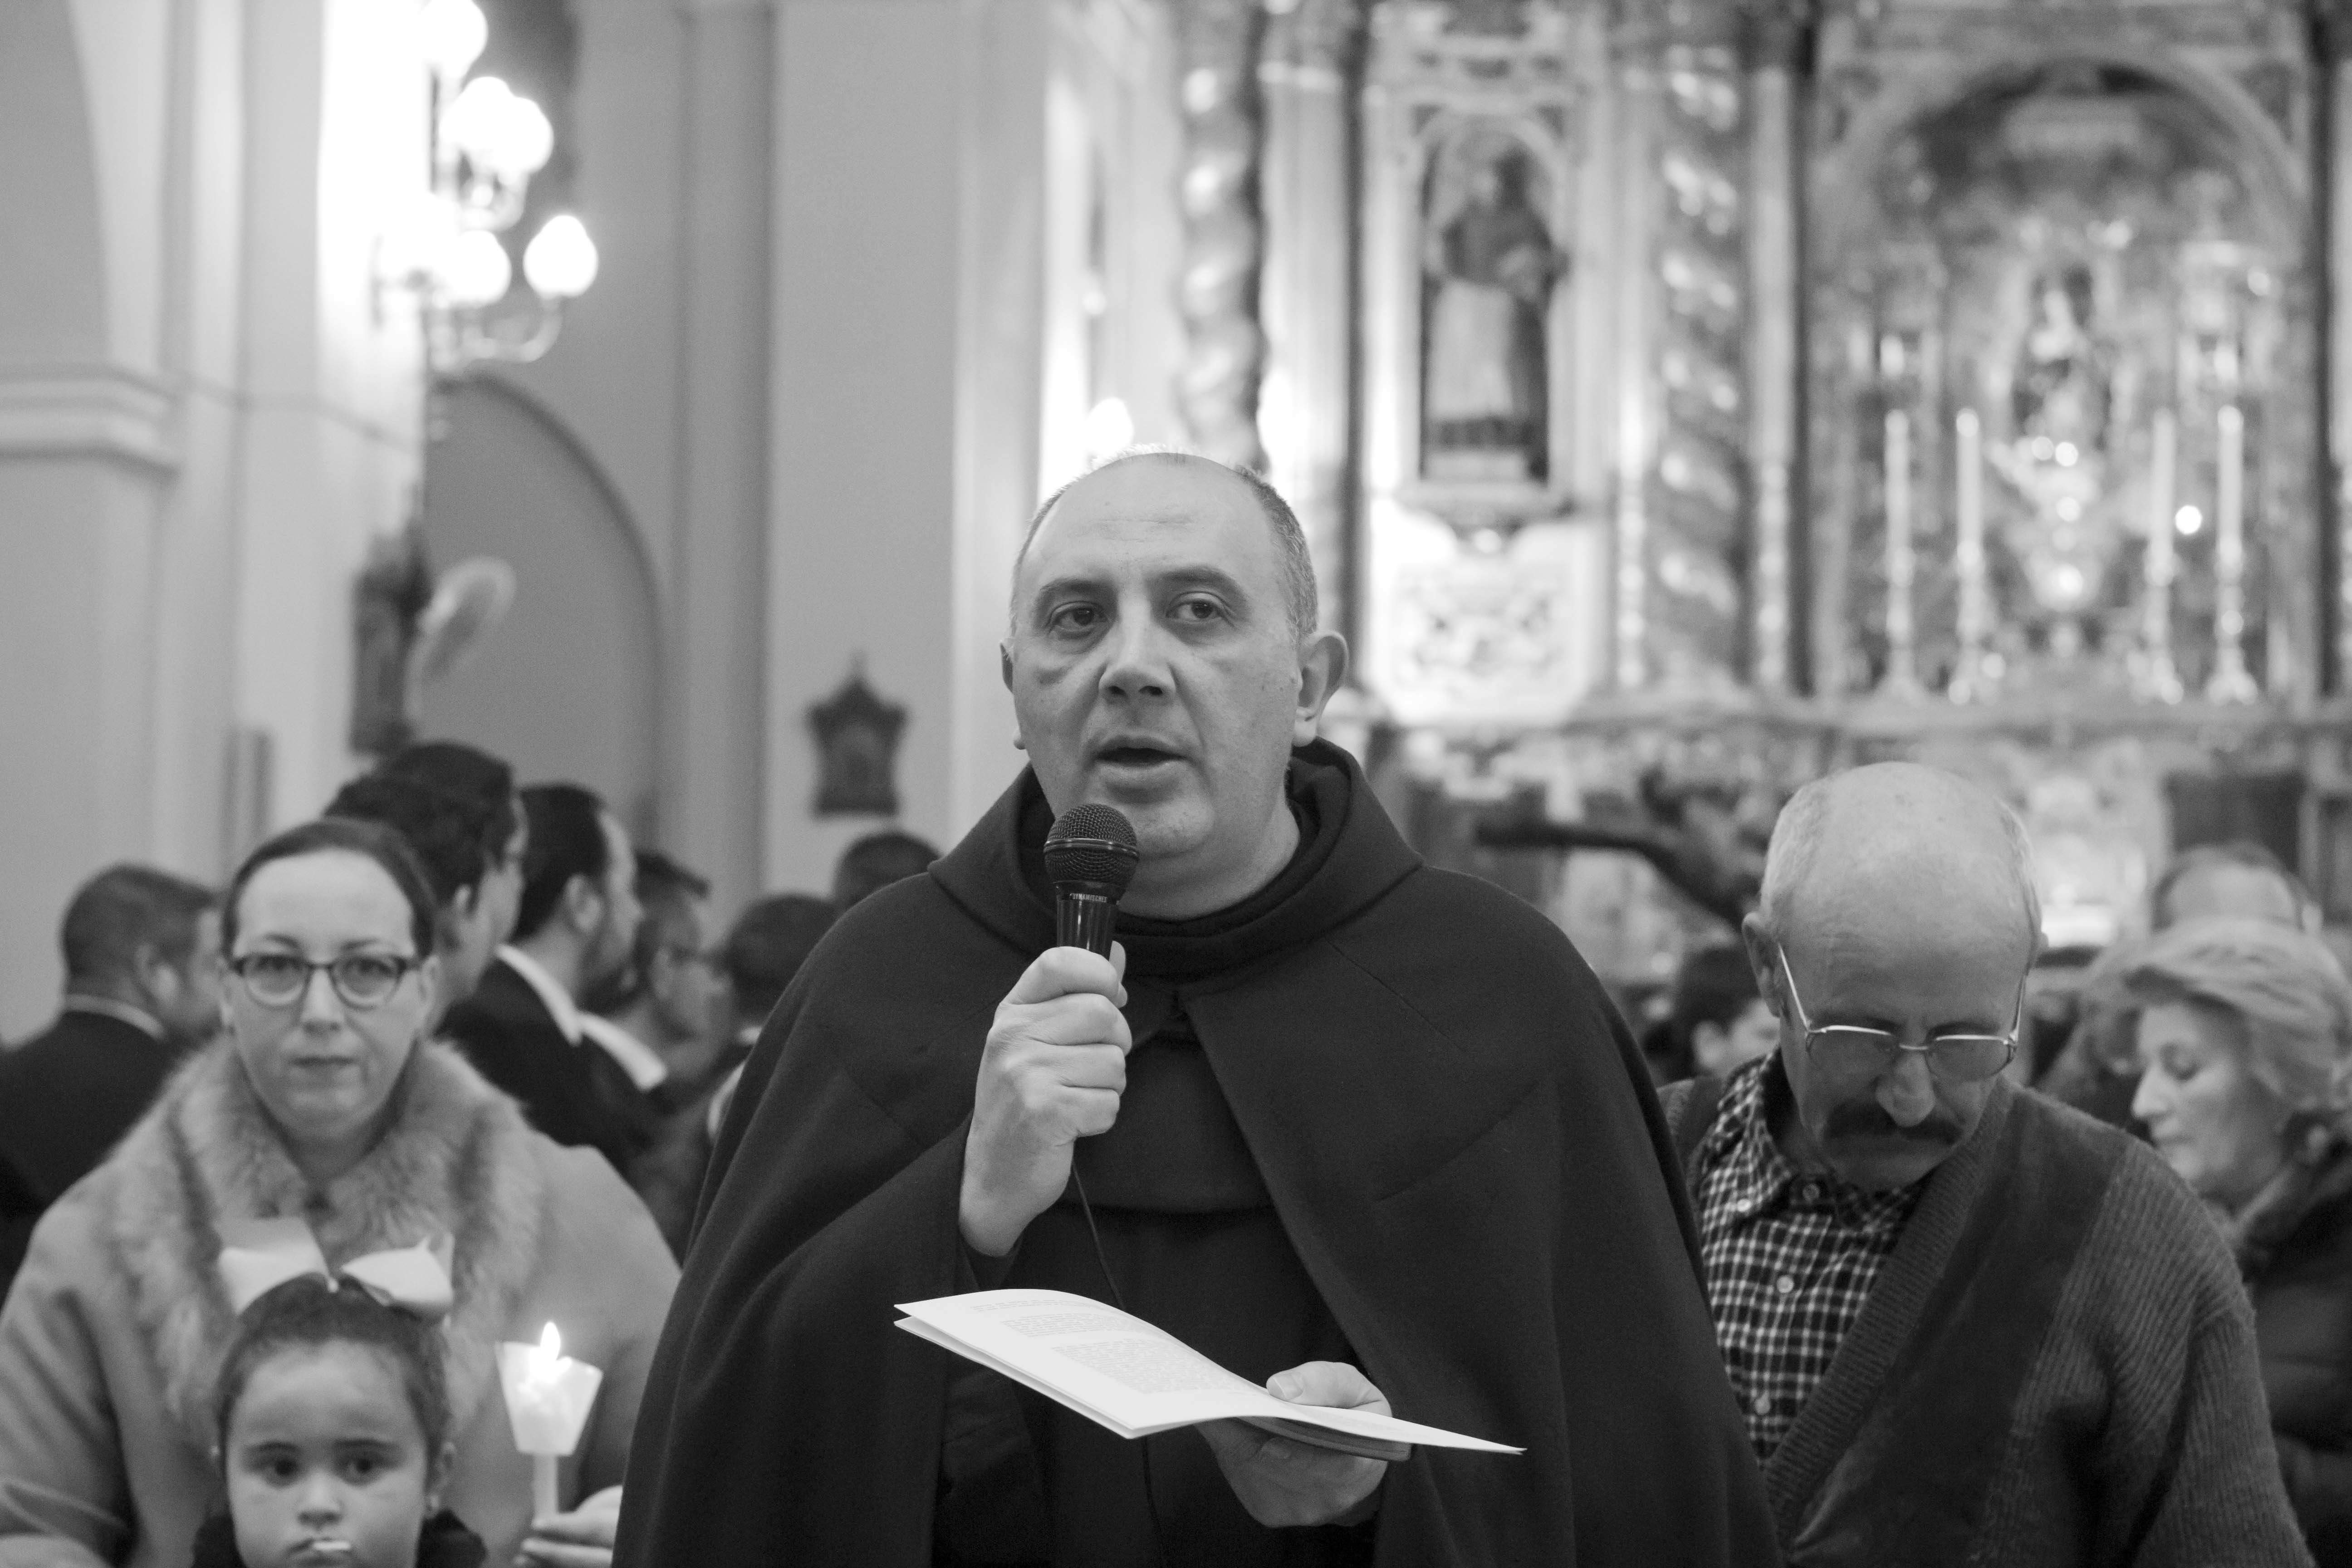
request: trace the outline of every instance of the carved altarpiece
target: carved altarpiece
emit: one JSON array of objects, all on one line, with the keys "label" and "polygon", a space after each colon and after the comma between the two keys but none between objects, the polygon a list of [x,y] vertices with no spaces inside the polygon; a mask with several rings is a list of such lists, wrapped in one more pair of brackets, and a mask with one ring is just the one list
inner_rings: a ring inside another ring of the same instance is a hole
[{"label": "carved altarpiece", "polygon": [[[1297,142],[1276,114],[1265,155],[1293,171],[1283,191],[1349,186],[1360,248],[1352,272],[1302,272],[1293,199],[1268,201],[1270,380],[1286,375],[1302,316],[1350,301],[1358,324],[1351,500],[1323,531],[1363,659],[1363,691],[1350,716],[1390,787],[1464,813],[1509,806],[1554,824],[1654,817],[1663,810],[1751,853],[1780,799],[1824,768],[1870,757],[1935,759],[1989,781],[2034,827],[2058,940],[2097,941],[2135,919],[2147,878],[2214,801],[2257,784],[2301,804],[2284,840],[2337,919],[2352,918],[2352,763],[2342,692],[2352,317],[2352,80],[2337,56],[2347,29],[2294,0],[1337,0],[1269,8],[1319,17],[1359,114],[1351,160],[1301,185]],[[1649,874],[1605,858],[1575,856],[1546,896],[1604,971],[1668,965],[1684,942],[1725,935]]]}]

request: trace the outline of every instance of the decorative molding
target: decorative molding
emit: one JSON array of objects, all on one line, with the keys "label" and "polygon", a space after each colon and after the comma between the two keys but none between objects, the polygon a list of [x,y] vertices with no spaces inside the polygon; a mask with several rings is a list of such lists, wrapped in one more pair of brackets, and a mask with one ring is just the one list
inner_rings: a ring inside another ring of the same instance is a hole
[{"label": "decorative molding", "polygon": [[165,476],[176,471],[182,460],[176,439],[177,392],[161,378],[115,365],[0,368],[0,457],[85,457],[112,460]]}]

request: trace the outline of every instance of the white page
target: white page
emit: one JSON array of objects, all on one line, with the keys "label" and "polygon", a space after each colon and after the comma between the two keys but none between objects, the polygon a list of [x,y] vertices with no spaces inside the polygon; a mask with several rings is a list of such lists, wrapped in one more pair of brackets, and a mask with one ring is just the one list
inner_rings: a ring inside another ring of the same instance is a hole
[{"label": "white page", "polygon": [[899,1305],[911,1321],[898,1326],[986,1364],[1130,1437],[1217,1419],[1255,1418],[1297,1422],[1358,1436],[1409,1444],[1515,1454],[1523,1450],[1362,1410],[1346,1410],[1289,1403],[1229,1372],[1147,1321],[1082,1296],[1045,1290],[994,1290]]}]

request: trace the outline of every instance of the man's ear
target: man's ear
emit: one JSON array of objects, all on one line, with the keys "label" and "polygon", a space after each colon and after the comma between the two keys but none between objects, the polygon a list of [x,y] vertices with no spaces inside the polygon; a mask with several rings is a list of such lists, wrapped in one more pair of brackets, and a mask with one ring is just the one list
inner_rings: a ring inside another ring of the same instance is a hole
[{"label": "man's ear", "polygon": [[425,1015],[429,1021],[435,1016],[435,1007],[440,994],[443,979],[443,971],[438,954],[426,954],[418,964],[419,983]]},{"label": "man's ear", "polygon": [[1300,657],[1301,679],[1293,734],[1293,746],[1304,746],[1317,738],[1321,713],[1344,680],[1349,662],[1349,650],[1344,638],[1337,632],[1324,631],[1306,639]]},{"label": "man's ear", "polygon": [[583,935],[594,932],[603,921],[604,896],[601,887],[595,879],[582,875],[572,878],[565,885],[562,900],[567,922]]},{"label": "man's ear", "polygon": [[[1001,679],[1009,693],[1013,690],[1014,674],[1012,642],[1008,639],[999,643]],[[1019,731],[1016,702],[1016,728],[1013,742],[1014,749],[1026,752],[1025,738]]]},{"label": "man's ear", "polygon": [[137,945],[132,956],[131,972],[142,992],[149,1001],[160,1004],[185,983],[178,968],[163,957],[160,949],[151,942]]},{"label": "man's ear", "polygon": [[1775,1017],[1784,1019],[1782,991],[1777,966],[1773,961],[1778,947],[1765,928],[1759,912],[1749,912],[1741,922],[1740,934],[1761,998]]}]

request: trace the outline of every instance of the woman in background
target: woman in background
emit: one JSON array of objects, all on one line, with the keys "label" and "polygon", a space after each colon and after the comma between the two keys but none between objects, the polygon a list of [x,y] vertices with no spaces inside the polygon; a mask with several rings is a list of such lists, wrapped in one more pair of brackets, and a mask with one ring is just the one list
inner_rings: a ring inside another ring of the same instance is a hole
[{"label": "woman in background", "polygon": [[[646,1209],[593,1151],[559,1148],[447,1047],[428,1038],[437,993],[436,904],[401,836],[374,823],[326,819],[287,831],[255,849],[233,879],[223,910],[225,1038],[187,1062],[116,1152],[44,1215],[0,1321],[0,1566],[184,1568],[218,1484],[215,1389],[239,1319],[224,1278],[226,1237],[257,1221],[299,1222],[331,1272],[373,1254],[424,1246],[442,1249],[454,1295],[442,1325],[453,1448],[445,1500],[487,1542],[491,1560],[579,1567],[607,1559],[637,1405],[677,1270]],[[534,1339],[552,1321],[569,1353],[605,1372],[586,1433],[561,1472],[564,1514],[533,1520],[531,1463],[516,1450],[496,1380],[496,1344]]]},{"label": "woman in background", "polygon": [[2126,963],[2119,977],[2126,1007],[2132,1010],[2140,1077],[2132,1107],[2164,1159],[2205,1202],[2234,1249],[2253,1303],[2263,1375],[2283,1476],[2319,1568],[2352,1568],[2352,1096],[2347,1096],[2347,1047],[2352,1047],[2352,988],[2332,953],[2316,939],[2290,926],[2245,919],[2189,921],[2156,936]]}]

